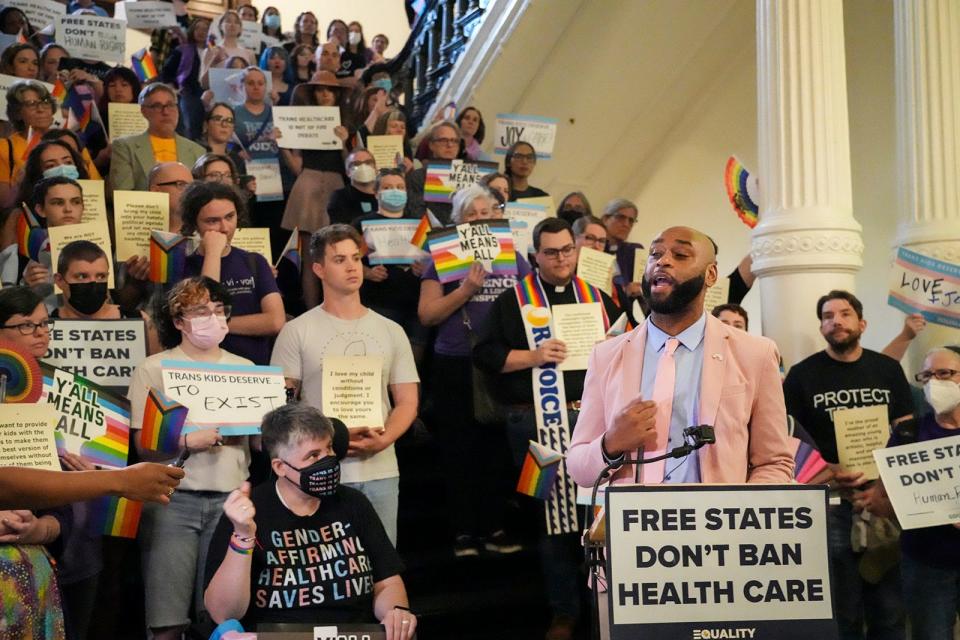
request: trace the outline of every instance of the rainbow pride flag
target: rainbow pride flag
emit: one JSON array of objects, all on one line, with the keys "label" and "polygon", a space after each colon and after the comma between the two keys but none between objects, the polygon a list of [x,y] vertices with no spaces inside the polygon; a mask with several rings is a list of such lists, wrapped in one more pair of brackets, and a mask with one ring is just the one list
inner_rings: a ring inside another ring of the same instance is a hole
[{"label": "rainbow pride flag", "polygon": [[140,438],[142,448],[169,454],[175,454],[179,449],[179,440],[188,412],[187,408],[164,395],[161,391],[151,388],[146,401]]},{"label": "rainbow pride flag", "polygon": [[424,213],[410,241],[412,245],[422,250],[425,250],[427,243],[427,238],[428,234],[432,229],[428,216]]},{"label": "rainbow pride flag", "polygon": [[531,440],[522,468],[516,489],[519,493],[543,500],[547,499],[554,487],[563,457],[562,454]]},{"label": "rainbow pride flag", "polygon": [[40,227],[36,217],[25,207],[17,220],[16,233],[18,245],[18,255],[37,261],[41,252],[49,249],[49,241],[47,229]]},{"label": "rainbow pride flag", "polygon": [[758,191],[756,178],[751,179],[750,173],[739,161],[735,156],[731,156],[727,162],[725,170],[725,185],[728,198],[741,221],[749,227],[754,228],[758,222],[759,208],[750,194],[751,190]]},{"label": "rainbow pride flag", "polygon": [[298,271],[302,268],[302,259],[301,254],[299,228],[294,227],[288,240],[277,261],[275,266],[279,266],[281,260],[286,259],[293,263]]},{"label": "rainbow pride flag", "polygon": [[51,94],[58,102],[62,104],[62,102],[66,96],[67,92],[66,86],[63,82],[59,76],[57,76],[54,86],[53,90]]},{"label": "rainbow pride flag", "polygon": [[426,166],[426,170],[424,190],[424,201],[429,202],[451,202],[453,195],[457,191],[480,181],[485,176],[499,171],[499,163],[482,161],[474,162],[466,162],[462,160],[451,161],[429,161]]},{"label": "rainbow pride flag", "polygon": [[154,283],[175,283],[184,278],[187,244],[187,238],[179,234],[175,233],[157,230],[152,230],[149,243],[150,273],[150,281]]},{"label": "rainbow pride flag", "polygon": [[141,83],[145,83],[154,79],[159,75],[152,57],[147,49],[144,48],[139,50],[131,56],[132,68]]},{"label": "rainbow pride flag", "polygon": [[518,271],[513,237],[508,220],[482,220],[432,231],[428,235],[428,244],[441,283],[457,281],[466,277],[473,262],[480,261],[488,272],[497,275],[515,275]]},{"label": "rainbow pride flag", "polygon": [[91,508],[89,524],[93,533],[116,537],[131,538],[136,538],[143,505],[141,502],[132,501],[118,496],[106,496],[90,502]]}]

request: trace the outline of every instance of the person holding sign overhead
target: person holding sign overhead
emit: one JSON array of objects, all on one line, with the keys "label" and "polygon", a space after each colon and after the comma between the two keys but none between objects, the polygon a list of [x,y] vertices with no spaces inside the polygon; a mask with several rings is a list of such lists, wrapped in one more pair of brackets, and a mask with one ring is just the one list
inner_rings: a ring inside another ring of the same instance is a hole
[{"label": "person holding sign overhead", "polygon": [[[834,471],[833,484],[842,500],[829,508],[829,539],[835,603],[842,636],[846,638],[877,637],[904,638],[904,612],[900,586],[900,571],[895,560],[889,563],[883,550],[853,549],[851,541],[851,530],[857,535],[868,527],[866,520],[853,515],[853,490],[865,488],[871,480],[861,469],[845,469],[840,463],[841,458],[839,428],[845,411],[874,406],[882,413],[882,421],[871,426],[887,435],[891,426],[912,417],[913,407],[909,384],[899,363],[888,356],[862,347],[859,340],[867,325],[862,304],[852,293],[834,289],[818,300],[816,312],[827,348],[790,367],[783,386],[788,413],[812,436],[823,458]],[[862,573],[861,565],[866,567],[871,560],[874,577],[868,581]],[[871,451],[851,453],[867,456],[872,461]]]}]

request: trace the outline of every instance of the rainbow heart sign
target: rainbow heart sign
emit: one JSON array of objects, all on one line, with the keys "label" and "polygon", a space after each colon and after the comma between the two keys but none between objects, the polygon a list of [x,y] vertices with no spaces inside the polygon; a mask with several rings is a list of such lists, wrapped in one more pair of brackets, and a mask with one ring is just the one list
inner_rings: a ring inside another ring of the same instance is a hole
[{"label": "rainbow heart sign", "polygon": [[441,283],[463,280],[468,275],[471,265],[480,261],[487,273],[495,275],[516,275],[518,271],[513,237],[509,221],[504,219],[477,221],[446,228],[431,232],[428,237],[428,244]]}]

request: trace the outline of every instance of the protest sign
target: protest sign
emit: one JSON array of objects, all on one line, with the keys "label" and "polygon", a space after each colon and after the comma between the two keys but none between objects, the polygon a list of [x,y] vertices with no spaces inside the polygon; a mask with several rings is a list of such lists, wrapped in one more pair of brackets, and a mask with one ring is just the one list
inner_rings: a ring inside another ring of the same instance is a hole
[{"label": "protest sign", "polygon": [[334,129],[340,125],[340,107],[305,106],[289,107],[273,107],[273,125],[280,132],[277,141],[278,147],[290,149],[334,150],[343,149],[343,141],[334,134]]},{"label": "protest sign", "polygon": [[226,436],[259,434],[263,414],[286,403],[285,381],[281,367],[221,364],[186,361],[163,360],[161,373],[163,381],[163,391],[169,399],[189,408],[183,434],[203,428],[219,428],[220,434]]},{"label": "protest sign", "polygon": [[410,264],[419,260],[426,254],[410,242],[421,221],[413,219],[382,219],[380,220],[362,220],[361,225],[363,235],[368,251],[367,255],[370,265],[389,264]]},{"label": "protest sign", "polygon": [[828,639],[837,637],[830,589],[826,517],[827,493],[824,487],[797,485],[683,485],[638,486],[614,485],[606,490],[607,573],[611,640],[698,638],[774,638],[791,640]]},{"label": "protest sign", "polygon": [[[63,247],[70,242],[77,240],[88,240],[101,247],[109,258],[112,253],[109,233],[105,221],[88,222],[48,228],[51,264],[55,272],[59,258],[59,254]],[[108,283],[109,288],[114,288],[114,270],[112,261],[108,259],[110,266],[110,272]]]},{"label": "protest sign", "polygon": [[384,424],[382,393],[382,381],[383,361],[382,357],[366,356],[326,356],[323,361],[322,384],[322,410],[324,415],[340,418],[348,428],[367,427],[382,428]]},{"label": "protest sign", "polygon": [[955,328],[960,328],[960,265],[942,261],[900,247],[891,271],[888,304],[909,314],[918,312],[929,322],[935,323]]},{"label": "protest sign", "polygon": [[137,319],[107,320],[69,320],[59,319],[50,331],[50,341],[48,350],[42,361],[63,370],[83,377],[99,385],[109,387],[128,387],[135,367],[146,358],[145,326],[143,320]]},{"label": "protest sign", "polygon": [[55,410],[57,422],[55,436],[58,450],[73,453],[95,465],[113,468],[124,468],[127,462],[129,435],[130,408],[127,399],[78,375],[41,363],[44,381],[41,402],[50,404]]},{"label": "protest sign", "polygon": [[238,42],[240,46],[255,52],[259,52],[261,47],[262,28],[259,22],[242,20],[242,31],[238,39]]},{"label": "protest sign", "polygon": [[577,276],[611,296],[613,288],[613,278],[616,260],[616,256],[584,246],[580,248],[577,267]]},{"label": "protest sign", "polygon": [[258,202],[283,200],[283,191],[281,171],[278,158],[271,159],[253,159],[246,162],[246,168],[247,174],[253,176],[255,180],[255,194]]},{"label": "protest sign", "polygon": [[148,124],[141,112],[140,104],[134,103],[130,104],[110,102],[108,106],[109,134],[111,139],[132,135],[138,135],[144,133],[147,129]]},{"label": "protest sign", "polygon": [[8,466],[47,469],[57,471],[61,470],[54,434],[58,417],[54,408],[46,403],[12,403],[0,405],[0,466]]},{"label": "protest sign", "polygon": [[56,23],[56,42],[70,52],[71,57],[123,64],[127,61],[125,53],[126,39],[126,21],[89,15],[58,16]]},{"label": "protest sign", "polygon": [[[25,79],[10,75],[0,74],[0,119],[6,120],[7,116],[7,92],[14,83]],[[40,82],[51,94],[54,89],[54,85],[44,82]],[[33,82],[39,82],[35,80]]]},{"label": "protest sign", "polygon": [[104,180],[90,180],[78,179],[83,195],[84,209],[81,222],[88,223],[97,223],[107,226],[107,215],[105,195],[105,184]]},{"label": "protest sign", "polygon": [[517,253],[526,257],[533,249],[532,234],[534,226],[547,217],[545,206],[516,201],[506,203],[504,210],[504,217],[510,221]]},{"label": "protest sign", "polygon": [[428,244],[440,281],[444,283],[461,280],[466,277],[473,262],[478,261],[482,263],[486,271],[495,275],[515,275],[517,271],[516,255],[509,220],[484,220],[459,225],[430,232],[428,236]]},{"label": "protest sign", "polygon": [[58,17],[65,15],[67,10],[66,5],[55,0],[16,0],[14,5],[25,13],[32,27],[38,31],[44,29],[54,23]]},{"label": "protest sign", "polygon": [[605,339],[605,331],[602,306],[600,302],[551,305],[552,323],[556,338],[566,344],[567,357],[557,366],[560,371],[586,370],[589,357],[595,344]]},{"label": "protest sign", "polygon": [[910,529],[960,523],[960,435],[875,450],[873,454],[884,488],[895,510],[898,522],[903,529]]},{"label": "protest sign", "polygon": [[116,190],[114,194],[114,223],[116,243],[116,260],[122,262],[133,256],[149,256],[151,230],[167,231],[169,227],[169,194],[164,192],[132,191]]},{"label": "protest sign", "polygon": [[[235,105],[243,103],[246,98],[243,82],[244,69],[210,68],[208,76],[209,87],[214,94],[214,100],[226,102]],[[266,82],[266,95],[268,99],[272,90],[272,74],[265,74]]]},{"label": "protest sign", "polygon": [[556,210],[555,205],[551,196],[547,195],[548,196],[542,196],[527,198],[520,198],[514,202],[526,205],[532,205],[542,207],[545,213],[545,217],[552,217],[556,215]]},{"label": "protest sign", "polygon": [[511,146],[517,142],[521,141],[529,143],[535,151],[538,158],[550,158],[553,152],[556,136],[558,119],[554,118],[528,115],[508,114],[497,114],[496,118],[495,147],[495,153],[499,155],[505,155]]},{"label": "protest sign", "polygon": [[[729,277],[721,276],[712,287],[707,288],[704,300],[704,312],[711,313],[714,307],[728,303],[729,296],[730,282]],[[642,267],[646,264],[645,260],[639,263]]]},{"label": "protest sign", "polygon": [[273,264],[272,250],[270,240],[270,228],[251,228],[237,228],[231,241],[231,246],[262,255],[269,264]]},{"label": "protest sign", "polygon": [[126,20],[128,28],[137,29],[151,29],[171,27],[176,27],[177,23],[173,3],[156,0],[130,0],[115,3],[115,18]]},{"label": "protest sign", "polygon": [[442,161],[431,160],[426,163],[426,172],[424,190],[424,200],[428,202],[450,202],[454,193],[459,190],[476,183],[486,175],[496,173],[500,167],[494,162],[466,162],[462,160]]},{"label": "protest sign", "polygon": [[853,408],[838,408],[832,413],[840,465],[848,472],[862,471],[867,480],[877,479],[878,473],[872,452],[884,447],[889,439],[888,409],[886,403],[868,406]]},{"label": "protest sign", "polygon": [[403,166],[403,136],[399,135],[369,135],[366,140],[366,145],[367,149],[373,156],[378,169],[394,168]]}]

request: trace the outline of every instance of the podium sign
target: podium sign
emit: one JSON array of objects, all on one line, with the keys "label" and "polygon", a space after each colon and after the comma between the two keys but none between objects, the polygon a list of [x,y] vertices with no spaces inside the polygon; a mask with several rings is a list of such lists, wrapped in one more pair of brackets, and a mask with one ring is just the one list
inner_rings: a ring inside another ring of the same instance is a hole
[{"label": "podium sign", "polygon": [[608,598],[612,639],[683,640],[714,638],[825,640],[837,638],[831,594],[826,519],[827,496],[826,487],[799,485],[613,485],[606,491]]}]

